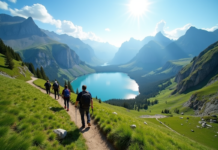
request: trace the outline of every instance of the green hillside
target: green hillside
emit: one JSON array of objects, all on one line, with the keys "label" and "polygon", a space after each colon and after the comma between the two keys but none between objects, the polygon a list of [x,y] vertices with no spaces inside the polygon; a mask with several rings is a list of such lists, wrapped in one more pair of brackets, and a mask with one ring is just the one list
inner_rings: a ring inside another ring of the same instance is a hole
[{"label": "green hillside", "polygon": [[5,56],[2,54],[0,54],[0,71],[4,72],[12,77],[16,78],[17,79],[25,80],[26,81],[31,79],[30,77],[33,75],[31,74],[26,66],[22,66],[22,62],[20,61],[13,60],[14,64],[15,64],[13,70],[10,69],[5,66]]},{"label": "green hillside", "polygon": [[[178,135],[164,127],[160,125],[149,120],[139,118],[140,113],[133,110],[128,110],[124,108],[111,105],[104,103],[98,103],[100,102],[94,98],[94,110],[92,115],[96,122],[99,126],[102,132],[106,134],[109,141],[113,143],[117,149],[129,149],[133,150],[144,149],[210,149],[206,147],[185,137]],[[35,81],[34,83],[39,86],[44,88],[43,85],[46,82],[40,79]],[[72,100],[73,104],[76,100],[76,94],[72,94],[71,102]],[[134,124],[137,126],[135,129],[131,129],[130,125]],[[145,126],[144,122],[145,120],[149,124]],[[117,115],[112,113],[116,111]]]},{"label": "green hillside", "polygon": [[81,61],[74,51],[71,50],[67,45],[63,44],[57,42],[57,43],[48,44],[35,47],[19,51],[20,54],[24,62],[31,62],[34,66],[36,68],[42,66],[44,68],[46,75],[50,78],[48,79],[53,80],[57,79],[63,86],[65,80],[69,80],[72,81],[75,77],[80,76],[86,74],[95,72],[95,70],[88,67],[85,63]]},{"label": "green hillside", "polygon": [[[36,89],[30,85],[21,80],[14,79],[10,79],[2,76],[0,76],[0,82],[1,84],[0,91],[0,141],[1,149],[13,150],[16,149],[28,150],[45,149],[87,149],[85,142],[81,134],[78,129],[74,123],[70,121],[70,117],[62,107],[53,99],[49,96]],[[57,140],[55,134],[52,130],[62,128],[68,131],[67,137],[63,140]]]}]

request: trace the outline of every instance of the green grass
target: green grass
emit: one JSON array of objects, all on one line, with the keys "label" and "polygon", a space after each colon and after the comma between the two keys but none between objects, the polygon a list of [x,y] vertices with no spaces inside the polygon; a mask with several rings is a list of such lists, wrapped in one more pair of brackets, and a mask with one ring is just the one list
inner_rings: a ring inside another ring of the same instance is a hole
[{"label": "green grass", "polygon": [[[21,80],[14,79],[10,79],[2,76],[0,76],[0,85],[1,83],[0,92],[0,141],[1,149],[5,149],[9,150],[20,149],[24,150],[35,149],[87,149],[84,138],[74,123],[70,121],[70,117],[64,109],[60,106],[58,102],[53,99],[48,95],[44,94],[30,85]],[[57,140],[56,136],[53,132],[53,130],[59,128],[65,129],[68,133],[64,140]]]},{"label": "green grass", "polygon": [[[197,122],[201,120],[201,118],[199,117],[190,117],[189,115],[189,119],[185,119],[187,118],[187,116],[183,116],[183,119],[180,119],[180,117],[174,117],[159,119],[160,121],[164,122],[170,127],[175,130],[179,133],[190,138],[210,147],[216,149],[218,148],[218,142],[217,144],[218,137],[215,137],[215,135],[218,135],[217,133],[218,131],[218,124],[213,123],[212,126],[212,128],[197,128],[197,126],[201,126],[202,125]],[[191,132],[191,129],[195,130],[193,131],[195,132]],[[189,121],[186,121],[187,120]],[[184,125],[181,125],[182,124]]]},{"label": "green grass", "polygon": [[[0,54],[0,71],[4,72],[11,76],[16,78],[17,79],[25,80],[26,81],[31,79],[30,77],[33,75],[27,70],[23,70],[25,69],[21,64],[23,63],[20,61],[13,60],[14,64],[14,66],[13,70],[10,69],[5,66],[5,56],[2,54]],[[21,71],[25,73],[26,77],[24,75],[20,73]]]},{"label": "green grass", "polygon": [[[138,113],[137,111],[132,110],[128,111],[124,108],[111,105],[104,103],[99,103],[98,100],[94,99],[94,110],[92,116],[95,121],[98,125],[100,129],[107,137],[107,139],[113,143],[117,149],[129,149],[133,150],[144,149],[209,149],[200,144],[188,139],[188,138],[177,135],[166,128],[161,126],[157,123],[149,120],[150,119],[142,119],[138,117],[142,112]],[[45,81],[38,79],[34,83],[43,88]],[[74,103],[76,99],[76,94],[72,93],[72,97],[71,101]],[[132,130],[129,125],[136,124],[137,128]],[[144,121],[148,121],[148,125],[144,125]],[[118,115],[112,113],[117,111]]]}]

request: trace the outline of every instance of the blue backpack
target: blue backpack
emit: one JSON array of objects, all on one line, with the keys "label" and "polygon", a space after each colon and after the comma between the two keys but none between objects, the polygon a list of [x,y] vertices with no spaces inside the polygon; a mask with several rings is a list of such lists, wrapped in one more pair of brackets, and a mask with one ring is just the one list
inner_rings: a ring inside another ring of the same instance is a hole
[{"label": "blue backpack", "polygon": [[70,97],[70,93],[68,89],[65,89],[64,92],[64,97]]}]

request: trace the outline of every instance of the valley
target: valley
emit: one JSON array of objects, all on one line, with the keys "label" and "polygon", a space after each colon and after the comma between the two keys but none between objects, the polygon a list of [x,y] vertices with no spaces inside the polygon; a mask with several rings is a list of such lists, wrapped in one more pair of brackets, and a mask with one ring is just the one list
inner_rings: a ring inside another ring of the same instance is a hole
[{"label": "valley", "polygon": [[[110,1],[88,2],[83,3],[76,1],[50,3],[46,1],[42,2],[24,2],[11,0],[7,2],[0,0],[0,146],[1,150],[48,150],[52,149],[65,150],[100,150],[104,149],[129,150],[172,150],[176,149],[183,150],[218,150],[218,25],[210,27],[216,23],[212,17],[214,13],[211,4],[216,5],[214,1],[209,5],[207,1],[203,2],[205,7],[198,8],[199,4],[192,5],[193,2],[171,2],[173,6],[168,8],[160,1],[153,3],[148,0],[129,0],[129,4],[118,4]],[[161,18],[169,11],[169,19],[165,17],[155,25],[153,21],[159,15],[148,18],[144,15],[151,13],[150,6],[157,3],[161,5],[158,9],[161,13]],[[116,15],[123,11],[124,6],[129,8],[128,12],[121,16]],[[82,93],[82,85],[86,85],[88,93]],[[54,94],[56,89],[61,96],[57,100]],[[56,133],[57,129],[63,129],[64,133]],[[125,21],[121,19],[130,13],[129,17]],[[48,88],[52,91],[49,95],[45,92]],[[48,9],[40,3],[48,3]],[[85,115],[85,125],[82,116],[83,111]],[[186,7],[186,13],[179,9]],[[102,16],[105,12],[110,12],[109,14]],[[55,89],[54,83],[60,87]],[[138,24],[133,24],[136,19]],[[52,86],[48,87],[48,81]],[[69,101],[69,107],[65,104]],[[178,6],[173,4],[181,3]],[[23,8],[19,9],[22,4]],[[49,14],[51,11],[54,15]]]}]

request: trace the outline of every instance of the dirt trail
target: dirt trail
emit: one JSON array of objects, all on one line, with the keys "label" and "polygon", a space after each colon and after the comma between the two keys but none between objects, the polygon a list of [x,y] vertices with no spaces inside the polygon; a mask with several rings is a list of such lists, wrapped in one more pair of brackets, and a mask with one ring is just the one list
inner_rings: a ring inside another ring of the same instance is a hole
[{"label": "dirt trail", "polygon": [[[87,145],[89,150],[114,150],[114,147],[109,143],[104,135],[100,133],[99,129],[98,129],[97,125],[94,124],[93,120],[91,120],[91,126],[90,128],[86,126],[86,128],[80,130],[83,135],[83,136],[86,140],[86,145]],[[82,126],[80,114],[78,108],[77,111],[77,117],[75,117],[75,110],[76,108],[70,102],[69,107],[69,111],[67,112],[70,116],[71,117],[71,121],[73,121],[77,126],[79,128]],[[28,83],[41,91],[41,92],[45,93],[47,92],[43,89],[39,87],[34,84],[33,85],[33,81],[37,80],[37,78],[32,77],[32,80],[26,82]],[[62,98],[61,97],[57,100],[61,106],[64,107],[64,102]],[[53,99],[54,98],[54,94],[51,93],[50,95]],[[75,119],[77,118],[77,120],[75,123]],[[86,115],[85,117],[85,122],[86,120]]]}]

